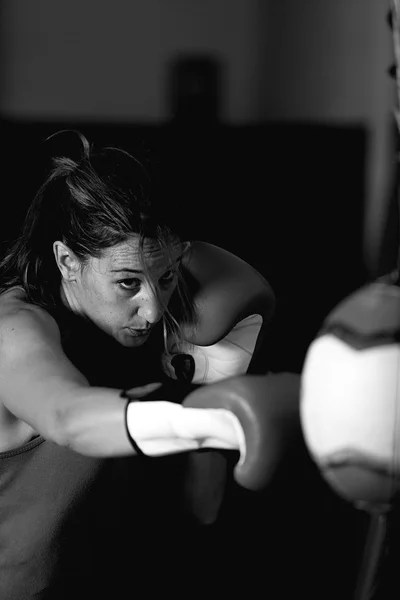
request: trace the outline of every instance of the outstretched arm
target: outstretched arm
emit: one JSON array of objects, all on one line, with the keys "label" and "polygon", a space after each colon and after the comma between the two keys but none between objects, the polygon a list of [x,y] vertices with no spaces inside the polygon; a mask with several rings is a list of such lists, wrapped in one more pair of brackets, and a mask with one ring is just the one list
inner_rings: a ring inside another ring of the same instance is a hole
[{"label": "outstretched arm", "polygon": [[158,456],[203,448],[221,448],[240,451],[240,460],[235,468],[236,478],[240,484],[251,489],[258,489],[267,483],[298,422],[298,377],[290,375],[233,377],[209,386],[199,386],[187,395],[182,405],[165,401],[160,387],[160,399],[139,402],[134,401],[152,388],[127,392],[129,399],[122,398],[120,390],[90,386],[84,377],[67,359],[61,347],[57,325],[48,314],[36,309],[24,309],[0,322],[0,396],[6,409],[15,417],[27,423],[47,439],[85,455],[107,457],[134,454],[134,446],[147,455]]},{"label": "outstretched arm", "polygon": [[[46,313],[35,307],[29,307],[2,319],[0,327],[0,397],[6,409],[18,419],[27,423],[36,431],[47,439],[86,455],[97,456],[114,456],[134,453],[127,431],[127,401],[119,396],[122,390],[90,386],[87,380],[66,357],[61,346],[59,331],[55,321]],[[212,417],[199,409],[186,410],[174,403],[161,400],[156,402],[131,403],[129,407],[129,425],[130,433],[146,453],[158,455],[199,448],[204,444],[214,447],[239,448],[234,418],[227,415],[214,413]],[[137,391],[143,395],[152,388]]]}]

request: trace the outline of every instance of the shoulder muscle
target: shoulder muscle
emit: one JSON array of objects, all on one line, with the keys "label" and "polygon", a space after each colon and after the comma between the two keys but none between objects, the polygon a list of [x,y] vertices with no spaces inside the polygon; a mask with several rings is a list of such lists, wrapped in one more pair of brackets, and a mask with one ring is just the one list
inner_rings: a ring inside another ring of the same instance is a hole
[{"label": "shoulder muscle", "polygon": [[269,320],[273,313],[275,300],[272,289],[260,273],[244,260],[226,250],[205,242],[195,242],[189,255],[184,265],[195,282],[194,298],[199,318],[199,322],[195,330],[187,332],[187,338],[190,342],[201,345],[211,345],[223,338],[238,322],[253,314],[259,314],[265,322]]},{"label": "shoulder muscle", "polygon": [[36,430],[50,439],[54,438],[56,416],[62,409],[63,396],[72,389],[88,384],[85,378],[73,365],[64,354],[61,344],[59,329],[54,319],[45,311],[37,307],[21,303],[10,306],[7,311],[2,308],[0,322],[0,398],[5,407],[15,416],[28,423]]}]

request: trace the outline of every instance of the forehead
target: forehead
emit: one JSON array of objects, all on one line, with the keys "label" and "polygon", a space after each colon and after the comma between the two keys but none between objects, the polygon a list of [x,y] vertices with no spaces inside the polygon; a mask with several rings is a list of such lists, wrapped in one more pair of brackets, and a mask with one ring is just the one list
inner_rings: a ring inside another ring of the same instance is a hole
[{"label": "forehead", "polygon": [[163,251],[155,242],[150,241],[145,241],[143,249],[143,258],[141,255],[139,245],[139,237],[133,236],[128,240],[104,250],[99,261],[105,269],[110,271],[124,269],[143,270],[143,259],[148,269],[162,269],[168,267],[171,260],[177,259],[180,254],[180,245],[178,241],[172,239],[167,252]]}]

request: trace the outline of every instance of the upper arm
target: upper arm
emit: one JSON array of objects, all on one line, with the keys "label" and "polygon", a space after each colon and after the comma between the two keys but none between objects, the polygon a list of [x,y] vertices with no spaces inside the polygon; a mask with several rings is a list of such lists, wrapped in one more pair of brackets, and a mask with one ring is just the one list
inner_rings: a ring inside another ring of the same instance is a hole
[{"label": "upper arm", "polygon": [[31,425],[37,432],[54,441],[58,441],[59,427],[63,413],[74,390],[89,385],[86,379],[67,358],[62,349],[59,331],[57,325],[51,316],[36,307],[27,307],[12,312],[2,318],[0,324],[0,400],[13,415]]},{"label": "upper arm", "polygon": [[274,293],[266,280],[250,265],[242,259],[223,249],[205,242],[195,242],[192,246],[192,250],[184,266],[188,271],[190,277],[194,282],[194,298],[198,320],[197,328],[187,330],[187,340],[192,343],[204,346],[214,344],[226,336],[237,323],[253,314],[258,314],[262,317],[264,324],[269,321],[274,311],[275,301]]}]

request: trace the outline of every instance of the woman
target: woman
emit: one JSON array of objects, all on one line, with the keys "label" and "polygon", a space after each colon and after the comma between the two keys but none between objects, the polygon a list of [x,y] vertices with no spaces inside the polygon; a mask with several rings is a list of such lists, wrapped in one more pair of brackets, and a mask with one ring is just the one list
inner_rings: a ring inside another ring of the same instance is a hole
[{"label": "woman", "polygon": [[[73,141],[77,149],[67,155],[57,152],[46,178],[29,209],[22,232],[1,263],[0,330],[0,487],[2,504],[0,530],[0,598],[56,597],[50,585],[62,567],[60,540],[73,539],[72,520],[84,540],[78,513],[84,514],[91,491],[110,478],[110,459],[144,453],[149,456],[167,456],[202,448],[239,449],[238,423],[231,412],[181,408],[179,396],[141,402],[127,402],[123,390],[130,389],[129,397],[142,398],[171,378],[206,383],[247,371],[262,327],[270,316],[274,298],[268,284],[246,264],[220,249],[187,240],[172,209],[150,198],[149,180],[143,166],[123,150],[105,148],[95,152],[81,134],[66,131],[48,141]],[[88,553],[83,561],[77,558],[75,568],[88,572]],[[108,483],[103,483],[102,498],[110,498]]]}]

